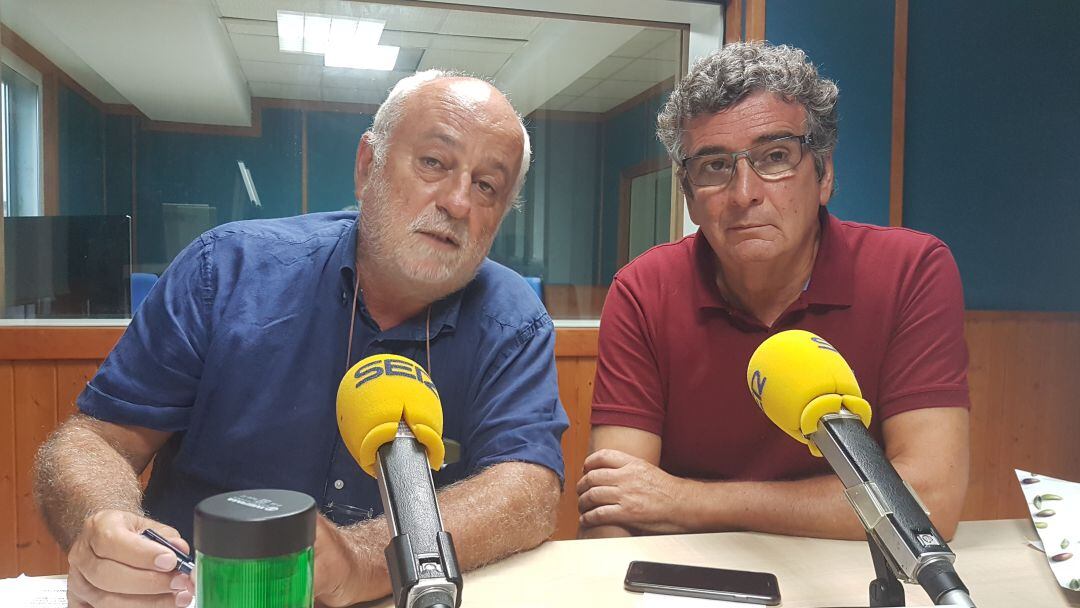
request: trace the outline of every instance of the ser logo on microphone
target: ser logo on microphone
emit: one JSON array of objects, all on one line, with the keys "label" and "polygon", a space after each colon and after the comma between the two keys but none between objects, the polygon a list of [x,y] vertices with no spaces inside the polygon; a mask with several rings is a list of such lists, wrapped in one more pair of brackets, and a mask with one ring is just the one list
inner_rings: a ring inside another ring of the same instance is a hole
[{"label": "ser logo on microphone", "polygon": [[760,370],[755,370],[753,373],[750,384],[750,390],[759,408],[763,410],[762,400],[763,394],[767,379],[761,372]]},{"label": "ser logo on microphone", "polygon": [[359,388],[364,384],[384,375],[404,377],[416,380],[428,388],[438,397],[438,393],[430,377],[422,367],[409,361],[389,357],[384,359],[376,359],[358,368],[353,375],[356,380],[355,388]]},{"label": "ser logo on microphone", "polygon": [[811,337],[811,341],[815,343],[819,349],[826,350],[839,354],[838,350],[822,338],[815,336]]}]

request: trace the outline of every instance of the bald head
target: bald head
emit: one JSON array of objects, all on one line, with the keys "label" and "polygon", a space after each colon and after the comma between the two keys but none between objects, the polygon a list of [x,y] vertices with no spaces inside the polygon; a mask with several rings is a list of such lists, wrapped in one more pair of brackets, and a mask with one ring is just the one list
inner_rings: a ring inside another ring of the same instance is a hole
[{"label": "bald head", "polygon": [[357,248],[358,267],[369,268],[384,286],[429,303],[464,287],[474,276],[489,251],[497,230],[518,194],[528,166],[529,151],[527,135],[519,117],[503,94],[489,84],[474,78],[426,72],[400,82],[377,113],[372,126],[358,146],[356,169],[356,192],[360,207]]},{"label": "bald head", "polygon": [[506,131],[507,135],[520,142],[521,155],[518,159],[506,158],[505,162],[512,167],[517,159],[515,179],[509,200],[516,201],[525,180],[531,157],[529,137],[522,120],[503,93],[488,82],[466,75],[435,70],[428,70],[413,75],[398,82],[380,107],[366,136],[372,148],[375,163],[380,166],[385,162],[393,132],[400,123],[415,116],[421,120],[432,107],[439,107],[472,119],[479,125],[489,126]]}]

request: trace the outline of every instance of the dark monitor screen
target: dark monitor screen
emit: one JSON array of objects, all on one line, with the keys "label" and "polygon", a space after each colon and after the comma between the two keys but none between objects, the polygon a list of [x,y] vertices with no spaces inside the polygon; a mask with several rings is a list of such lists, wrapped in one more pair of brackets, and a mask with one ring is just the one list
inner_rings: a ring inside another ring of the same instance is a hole
[{"label": "dark monitor screen", "polygon": [[10,316],[13,307],[17,307],[19,317],[36,318],[128,317],[130,312],[131,221],[129,216],[98,215],[80,216],[4,217],[4,305]]}]

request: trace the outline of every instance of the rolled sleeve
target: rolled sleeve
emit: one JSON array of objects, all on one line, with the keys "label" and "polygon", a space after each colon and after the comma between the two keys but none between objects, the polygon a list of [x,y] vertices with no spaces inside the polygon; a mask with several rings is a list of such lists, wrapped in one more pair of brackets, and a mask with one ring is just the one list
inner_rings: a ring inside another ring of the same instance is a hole
[{"label": "rolled sleeve", "polygon": [[151,290],[119,341],[77,400],[78,410],[92,417],[114,423],[141,426],[157,430],[174,432],[186,429],[202,372],[209,332],[208,313],[211,298],[213,242],[204,236],[199,238],[182,251]]},{"label": "rolled sleeve", "polygon": [[554,356],[554,330],[550,319],[545,313],[533,323],[517,331],[514,340],[500,352],[484,375],[469,415],[470,434],[465,461],[469,475],[497,463],[512,461],[526,462],[544,466],[557,474],[561,483],[564,478],[564,466],[561,447],[561,436],[568,426],[568,418],[558,396],[557,378]]}]

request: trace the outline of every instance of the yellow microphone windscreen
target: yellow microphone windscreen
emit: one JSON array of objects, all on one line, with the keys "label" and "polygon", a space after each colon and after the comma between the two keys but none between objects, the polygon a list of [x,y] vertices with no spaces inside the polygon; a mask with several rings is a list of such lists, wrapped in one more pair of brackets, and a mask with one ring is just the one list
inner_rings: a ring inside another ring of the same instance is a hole
[{"label": "yellow microphone windscreen", "polygon": [[754,399],[772,422],[795,439],[809,446],[811,453],[817,456],[821,455],[814,444],[806,439],[806,435],[816,432],[820,418],[825,414],[838,412],[843,407],[856,414],[869,426],[871,413],[869,404],[863,399],[853,371],[836,349],[823,339],[810,332],[802,330],[787,330],[771,336],[758,347],[750,359],[747,372],[747,382]]},{"label": "yellow microphone windscreen", "polygon": [[405,357],[389,354],[369,356],[355,364],[344,376],[339,386],[336,407],[339,430],[346,446],[363,470],[373,477],[377,477],[376,456],[379,447],[395,439],[400,420],[405,421],[417,439],[426,449],[430,466],[437,471],[441,467],[444,456],[444,445],[442,441],[443,419],[440,399],[431,378],[419,364]]}]

